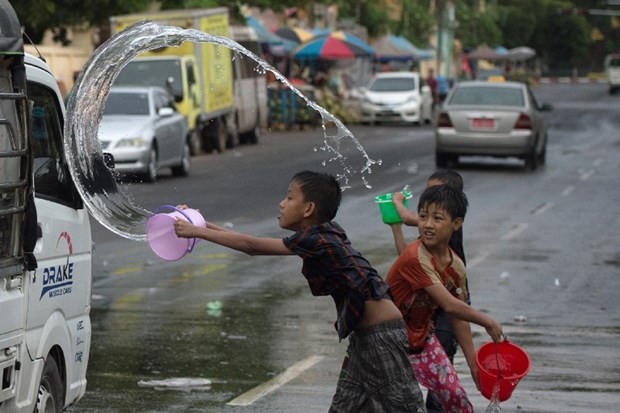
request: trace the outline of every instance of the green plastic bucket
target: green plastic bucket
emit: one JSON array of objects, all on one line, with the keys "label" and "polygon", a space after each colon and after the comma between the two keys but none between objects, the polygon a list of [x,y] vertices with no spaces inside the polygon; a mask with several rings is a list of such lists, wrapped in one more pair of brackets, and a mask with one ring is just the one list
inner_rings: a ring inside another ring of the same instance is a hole
[{"label": "green plastic bucket", "polygon": [[[379,207],[382,219],[385,224],[397,224],[402,222],[392,201],[392,193],[388,193],[375,197],[375,201]],[[405,193],[405,198],[403,202],[404,206],[408,208],[408,200],[413,197],[411,193]]]}]

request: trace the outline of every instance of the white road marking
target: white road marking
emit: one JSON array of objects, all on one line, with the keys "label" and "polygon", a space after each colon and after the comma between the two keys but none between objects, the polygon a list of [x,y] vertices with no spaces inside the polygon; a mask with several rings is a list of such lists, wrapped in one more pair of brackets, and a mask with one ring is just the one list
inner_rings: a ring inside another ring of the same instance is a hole
[{"label": "white road marking", "polygon": [[485,250],[485,252],[479,254],[472,259],[468,260],[467,263],[467,268],[471,268],[479,264],[483,261],[489,256],[489,252]]},{"label": "white road marking", "polygon": [[539,207],[535,209],[533,214],[538,216],[541,215],[548,210],[554,206],[554,203],[552,202],[544,202],[544,203],[539,206]]},{"label": "white road marking", "polygon": [[500,238],[505,241],[506,241],[514,239],[517,236],[522,232],[528,227],[528,224],[524,223],[520,223],[515,226],[509,231]]},{"label": "white road marking", "polygon": [[591,169],[587,171],[580,170],[578,171],[580,175],[579,179],[582,181],[585,181],[589,179],[595,172],[595,170],[593,169]]},{"label": "white road marking", "polygon": [[561,194],[562,197],[565,197],[569,195],[574,191],[575,187],[576,186],[570,185],[564,189]]},{"label": "white road marking", "polygon": [[256,387],[228,402],[227,405],[236,406],[249,406],[257,400],[279,388],[295,378],[304,371],[312,367],[319,362],[324,359],[324,356],[312,356],[298,362],[270,380]]}]

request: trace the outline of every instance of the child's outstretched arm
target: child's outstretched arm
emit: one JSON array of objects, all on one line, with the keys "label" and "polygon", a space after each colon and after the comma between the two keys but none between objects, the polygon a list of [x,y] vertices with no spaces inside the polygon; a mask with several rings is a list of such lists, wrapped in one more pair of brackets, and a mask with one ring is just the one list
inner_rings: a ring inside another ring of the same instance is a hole
[{"label": "child's outstretched arm", "polygon": [[399,216],[401,220],[405,225],[410,226],[418,226],[418,214],[407,209],[404,204],[405,196],[402,192],[397,192],[392,194],[392,201]]},{"label": "child's outstretched arm", "polygon": [[174,224],[175,232],[177,236],[185,238],[199,238],[251,255],[292,255],[292,253],[284,244],[281,238],[273,238],[257,237],[237,232],[213,225],[208,223],[206,227],[202,227],[196,226],[182,219],[177,219]]},{"label": "child's outstretched arm", "polygon": [[433,284],[433,285],[423,288],[439,306],[448,314],[461,320],[472,322],[485,328],[491,339],[495,342],[499,342],[502,337],[502,325],[485,314],[475,309],[466,303],[456,298],[441,284]]}]

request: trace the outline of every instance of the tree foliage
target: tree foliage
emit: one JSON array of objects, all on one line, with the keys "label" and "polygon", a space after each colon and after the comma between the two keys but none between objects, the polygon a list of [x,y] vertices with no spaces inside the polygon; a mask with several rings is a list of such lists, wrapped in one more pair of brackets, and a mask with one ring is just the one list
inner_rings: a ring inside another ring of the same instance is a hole
[{"label": "tree foliage", "polygon": [[50,29],[56,41],[67,46],[70,42],[67,36],[69,27],[86,25],[90,27],[108,27],[110,16],[145,10],[154,0],[16,0],[11,2],[26,33],[34,43],[40,43],[46,31]]},{"label": "tree foliage", "polygon": [[[166,9],[200,8],[227,6],[234,16],[242,4],[265,9],[269,8],[277,12],[292,7],[304,8],[307,14],[312,15],[312,6],[316,4],[337,5],[339,9],[339,18],[355,22],[367,28],[370,37],[378,37],[389,32],[404,36],[416,44],[426,46],[436,31],[441,12],[450,2],[455,5],[456,23],[455,36],[467,48],[474,48],[482,44],[494,47],[501,45],[507,48],[526,46],[534,48],[545,67],[569,67],[586,64],[588,58],[602,60],[602,55],[618,50],[620,42],[620,28],[614,26],[609,16],[588,15],[588,9],[610,9],[606,0],[519,0],[485,1],[486,7],[481,9],[479,0],[402,0],[401,15],[395,20],[390,19],[386,0],[316,0],[300,4],[291,0],[158,0],[11,0],[28,36],[36,43],[41,41],[46,30],[50,30],[57,42],[66,45],[70,43],[67,28],[77,26],[90,26],[104,30],[108,28],[110,16],[143,11],[155,3]],[[436,13],[431,12],[431,4],[436,5]]]}]

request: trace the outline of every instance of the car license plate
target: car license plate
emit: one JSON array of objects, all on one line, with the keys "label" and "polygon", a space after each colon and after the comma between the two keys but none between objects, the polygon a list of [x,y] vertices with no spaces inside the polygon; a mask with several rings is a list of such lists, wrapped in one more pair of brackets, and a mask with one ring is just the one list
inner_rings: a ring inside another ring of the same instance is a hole
[{"label": "car license plate", "polygon": [[473,119],[472,120],[471,125],[473,129],[495,129],[495,119],[483,118],[475,118]]}]

